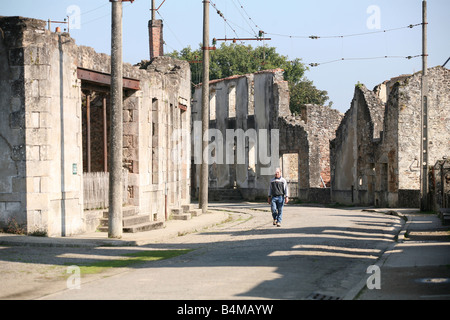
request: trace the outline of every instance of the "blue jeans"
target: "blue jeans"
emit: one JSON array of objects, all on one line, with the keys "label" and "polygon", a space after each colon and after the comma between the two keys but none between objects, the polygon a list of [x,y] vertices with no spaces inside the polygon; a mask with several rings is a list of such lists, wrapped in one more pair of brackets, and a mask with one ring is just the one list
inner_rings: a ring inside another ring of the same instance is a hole
[{"label": "blue jeans", "polygon": [[273,219],[276,220],[277,223],[281,223],[282,219],[283,210],[284,202],[285,204],[284,196],[276,196],[271,198],[271,208]]}]

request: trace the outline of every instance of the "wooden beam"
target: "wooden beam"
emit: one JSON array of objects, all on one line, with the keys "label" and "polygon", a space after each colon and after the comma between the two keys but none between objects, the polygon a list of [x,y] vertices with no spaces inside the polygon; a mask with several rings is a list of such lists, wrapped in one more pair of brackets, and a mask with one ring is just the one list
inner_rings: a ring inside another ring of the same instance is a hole
[{"label": "wooden beam", "polygon": [[90,120],[91,114],[90,108],[91,110],[91,94],[89,91],[86,95],[86,113],[87,133],[87,172],[91,173],[91,122]]},{"label": "wooden beam", "polygon": [[108,172],[108,154],[107,147],[108,143],[107,126],[107,100],[106,95],[103,95],[102,99],[103,115],[103,147],[104,167],[104,172]]},{"label": "wooden beam", "polygon": [[[77,73],[78,79],[88,82],[98,84],[98,85],[109,86],[111,85],[111,76],[112,75],[92,70],[81,68],[77,68]],[[133,90],[137,91],[140,90],[140,81],[135,79],[127,78],[123,77],[123,88],[129,90]]]}]

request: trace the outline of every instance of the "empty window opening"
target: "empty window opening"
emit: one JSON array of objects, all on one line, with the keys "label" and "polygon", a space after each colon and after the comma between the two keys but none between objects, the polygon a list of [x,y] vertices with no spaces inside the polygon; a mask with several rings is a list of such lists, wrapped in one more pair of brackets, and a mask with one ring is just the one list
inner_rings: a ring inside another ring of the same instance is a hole
[{"label": "empty window opening", "polygon": [[158,131],[159,127],[158,122],[159,122],[158,109],[158,99],[154,98],[152,101],[152,158],[151,166],[152,178],[152,184],[158,184],[159,178],[159,164],[158,160],[159,136]]},{"label": "empty window opening", "polygon": [[212,90],[210,94],[210,121],[212,121],[216,120],[216,94],[215,90]]},{"label": "empty window opening", "polygon": [[229,87],[228,93],[229,103],[228,114],[228,118],[232,118],[236,117],[236,87],[237,86],[233,85]]}]

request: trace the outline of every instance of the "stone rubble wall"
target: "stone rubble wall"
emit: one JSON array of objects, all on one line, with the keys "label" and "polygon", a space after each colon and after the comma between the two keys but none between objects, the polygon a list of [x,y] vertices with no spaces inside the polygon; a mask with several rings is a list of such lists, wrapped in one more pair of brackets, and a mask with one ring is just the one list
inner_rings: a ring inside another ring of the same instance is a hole
[{"label": "stone rubble wall", "polygon": [[[89,215],[83,209],[83,145],[82,81],[77,78],[77,67],[110,74],[110,56],[95,52],[91,47],[77,46],[68,33],[54,33],[46,30],[46,21],[17,17],[1,17],[0,23],[0,145],[2,152],[0,159],[0,225],[4,226],[11,218],[26,226],[27,232],[44,231],[50,236],[77,234],[93,230],[87,230]],[[190,69],[188,63],[164,57],[159,57],[144,65],[134,66],[124,63],[124,77],[140,80],[140,90],[126,93],[124,101],[124,166],[129,172],[128,205],[138,206],[140,213],[151,214],[158,220],[165,220],[164,198],[167,190],[169,207],[177,207],[190,202],[190,157],[183,146],[190,141]]]},{"label": "stone rubble wall", "polygon": [[[362,85],[356,87],[353,101],[336,133],[336,139],[331,142],[332,197],[333,201],[349,204],[370,205],[385,207],[419,207],[420,173],[419,163],[420,155],[421,124],[420,120],[421,108],[421,89],[422,75],[420,71],[414,75],[398,77],[386,82],[388,96],[385,100],[379,85],[373,93]],[[430,166],[450,153],[450,71],[439,66],[429,69],[429,162]]]},{"label": "stone rubble wall", "polygon": [[[335,131],[343,117],[341,113],[328,107],[309,105],[302,106],[302,114],[296,116],[291,114],[289,107],[289,91],[288,84],[283,78],[283,70],[275,69],[246,75],[234,76],[224,79],[210,81],[211,120],[210,127],[219,129],[224,138],[226,129],[256,129],[279,130],[279,143],[278,148],[280,159],[276,161],[275,167],[286,164],[286,171],[295,172],[297,190],[293,193],[303,200],[329,199],[329,195],[325,197],[316,195],[324,193],[320,189],[330,185],[330,157],[329,140],[335,137]],[[246,145],[246,165],[220,164],[212,164],[210,170],[210,189],[218,189],[238,187],[245,199],[265,198],[274,172],[267,175],[261,174],[261,164],[251,165],[251,146]],[[194,93],[193,122],[201,120],[201,88],[199,85]],[[199,181],[200,164],[193,174],[198,187]],[[293,164],[291,159],[297,159],[297,163]],[[192,148],[195,149],[194,140]],[[230,115],[230,107],[233,111]]]}]

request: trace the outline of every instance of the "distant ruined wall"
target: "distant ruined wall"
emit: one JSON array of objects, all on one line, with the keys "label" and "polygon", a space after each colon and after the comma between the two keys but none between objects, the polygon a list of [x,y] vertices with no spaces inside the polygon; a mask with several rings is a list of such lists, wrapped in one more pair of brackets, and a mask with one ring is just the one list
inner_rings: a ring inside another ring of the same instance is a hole
[{"label": "distant ruined wall", "polygon": [[[267,151],[270,157],[270,131],[277,128],[278,111],[289,107],[289,100],[284,99],[283,94],[288,93],[287,84],[283,81],[282,70],[269,70],[252,74],[235,76],[210,82],[210,128],[219,130],[221,137],[211,137],[211,143],[218,148],[210,147],[214,163],[210,164],[209,175],[209,185],[211,190],[238,187],[246,197],[253,198],[267,196],[267,187],[274,173],[261,174],[272,165],[279,166],[279,158],[274,163],[264,164],[259,157],[259,142],[263,142],[258,134],[267,129],[269,146]],[[192,121],[193,125],[201,121],[201,114],[202,98],[201,87],[197,87],[194,94],[194,100]],[[197,132],[193,127],[192,151],[194,160],[197,152],[201,151],[201,132]],[[193,171],[194,191],[198,192],[199,182],[200,163],[197,163]],[[241,132],[246,136],[236,141],[236,147],[233,137],[227,139],[227,130],[231,130],[231,134],[237,134]],[[242,161],[238,159],[237,148],[244,153]]]},{"label": "distant ruined wall", "polygon": [[330,140],[335,139],[335,132],[343,117],[339,111],[324,106],[314,105],[303,105],[301,108],[301,116],[296,116],[290,115],[279,119],[280,127],[280,152],[283,154],[290,154],[294,153],[298,154],[298,198],[304,201],[310,201],[323,203],[329,199],[329,189],[331,177],[330,162]]},{"label": "distant ruined wall", "polygon": [[[332,194],[333,201],[349,204],[372,205],[384,207],[419,207],[420,171],[419,167],[421,126],[420,122],[421,104],[421,72],[413,75],[397,77],[386,83],[389,95],[385,104],[379,85],[373,93],[362,85],[356,87],[353,101],[336,133],[336,139],[331,142]],[[449,70],[441,67],[429,68],[429,128],[430,144],[429,149],[430,165],[450,153],[450,133]]]},{"label": "distant ruined wall", "polygon": [[[335,136],[335,131],[343,117],[341,113],[328,107],[313,105],[302,105],[302,114],[295,116],[291,114],[289,107],[289,91],[288,84],[283,78],[283,70],[277,69],[245,75],[235,76],[210,82],[210,128],[215,128],[222,132],[221,136],[225,138],[227,129],[257,130],[264,129],[277,131],[279,135],[278,148],[280,158],[276,162],[276,166],[286,166],[284,170],[289,177],[295,177],[295,181],[290,187],[298,189],[291,193],[303,200],[322,202],[329,198],[329,189],[325,188],[330,182],[330,154],[329,143]],[[266,198],[270,181],[275,173],[261,174],[261,169],[267,167],[261,164],[253,154],[255,149],[251,142],[246,142],[245,149],[245,164],[210,164],[210,190],[238,187],[245,199]],[[193,118],[193,123],[201,120],[201,88],[197,87],[194,95]],[[193,150],[200,144],[200,135],[194,131]],[[200,165],[192,174],[197,187],[199,184],[199,175]],[[274,145],[268,145],[269,151]],[[222,154],[224,160],[228,154]],[[294,158],[298,163],[293,163]]]}]

